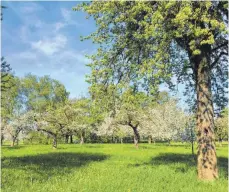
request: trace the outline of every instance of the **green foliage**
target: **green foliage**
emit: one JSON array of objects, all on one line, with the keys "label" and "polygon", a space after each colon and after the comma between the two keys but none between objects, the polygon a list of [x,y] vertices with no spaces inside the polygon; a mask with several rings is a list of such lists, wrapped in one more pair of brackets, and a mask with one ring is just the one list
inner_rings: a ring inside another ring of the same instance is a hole
[{"label": "green foliage", "polygon": [[33,110],[36,112],[43,112],[49,108],[51,107],[56,108],[57,106],[62,104],[66,102],[68,98],[69,94],[66,90],[63,84],[62,84],[56,80],[52,79],[48,76],[38,77],[34,75],[28,74],[23,78],[21,79],[23,91],[26,98],[26,106],[28,110]]},{"label": "green foliage", "polygon": [[108,93],[109,86],[115,86],[117,91],[126,89],[126,87],[134,85],[137,90],[143,89],[149,94],[154,95],[158,93],[158,86],[163,82],[167,83],[173,89],[171,77],[177,76],[178,82],[186,83],[187,94],[195,92],[195,86],[197,78],[198,58],[208,56],[208,67],[211,72],[211,82],[214,96],[214,100],[219,109],[226,105],[225,94],[225,87],[227,83],[227,50],[228,40],[227,29],[228,11],[225,7],[229,4],[225,1],[204,1],[200,2],[192,1],[174,1],[170,2],[166,1],[151,1],[147,2],[125,1],[118,2],[112,1],[100,2],[102,1],[94,1],[91,3],[82,3],[72,10],[80,10],[86,12],[89,17],[93,17],[97,25],[97,29],[94,33],[82,39],[92,39],[93,43],[101,44],[96,53],[90,57],[92,61],[88,66],[91,68],[91,74],[88,78],[88,81],[91,85],[91,91],[95,96],[102,95],[101,98]]},{"label": "green foliage", "polygon": [[7,91],[9,89],[15,85],[13,79],[13,74],[12,76],[11,71],[12,69],[10,68],[10,64],[9,64],[6,62],[4,57],[1,57],[1,92]]},{"label": "green foliage", "polygon": [[216,139],[220,141],[221,142],[223,141],[221,140],[228,139],[228,108],[225,108],[222,112],[220,116],[216,119],[215,123],[215,127]]},{"label": "green foliage", "polygon": [[35,131],[31,131],[25,136],[27,137],[23,139],[23,144],[27,145],[38,144],[51,144],[52,140],[52,139],[49,135],[45,134],[42,132]]},{"label": "green foliage", "polygon": [[10,89],[6,89],[6,90],[1,92],[1,114],[2,118],[4,118],[8,119],[14,115],[15,111],[17,111],[20,107],[21,109],[20,96],[20,83],[19,78],[12,76],[10,76],[10,81],[13,82],[14,86],[13,85]]}]

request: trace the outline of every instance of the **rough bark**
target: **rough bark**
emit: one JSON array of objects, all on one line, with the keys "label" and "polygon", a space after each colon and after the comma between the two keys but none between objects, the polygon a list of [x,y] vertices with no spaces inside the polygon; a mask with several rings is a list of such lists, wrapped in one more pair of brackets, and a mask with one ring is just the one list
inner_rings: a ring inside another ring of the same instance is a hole
[{"label": "rough bark", "polygon": [[55,135],[53,135],[53,149],[57,149],[57,136]]},{"label": "rough bark", "polygon": [[211,92],[211,88],[209,62],[208,58],[210,58],[207,54],[203,54],[198,57],[198,61],[196,64],[196,71],[197,75],[196,80],[197,80],[196,84],[197,98],[197,135],[198,145],[197,162],[198,178],[204,180],[213,180],[218,177],[217,161],[216,152],[214,141],[214,120],[212,96]]}]

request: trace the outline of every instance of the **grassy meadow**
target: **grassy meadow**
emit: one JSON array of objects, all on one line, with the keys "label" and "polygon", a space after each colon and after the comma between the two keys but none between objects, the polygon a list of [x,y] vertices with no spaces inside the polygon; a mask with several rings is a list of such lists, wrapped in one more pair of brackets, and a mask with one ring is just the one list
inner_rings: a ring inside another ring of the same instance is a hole
[{"label": "grassy meadow", "polygon": [[220,174],[220,178],[212,183],[197,181],[196,164],[191,154],[191,145],[173,144],[170,146],[159,144],[141,144],[138,150],[134,148],[132,144],[86,144],[81,146],[78,144],[60,144],[57,150],[53,150],[50,145],[24,145],[12,147],[8,146],[2,146],[2,173],[1,182],[2,192],[98,192],[193,192],[226,192],[228,189],[228,147],[226,143],[221,147],[217,147],[217,151]]}]

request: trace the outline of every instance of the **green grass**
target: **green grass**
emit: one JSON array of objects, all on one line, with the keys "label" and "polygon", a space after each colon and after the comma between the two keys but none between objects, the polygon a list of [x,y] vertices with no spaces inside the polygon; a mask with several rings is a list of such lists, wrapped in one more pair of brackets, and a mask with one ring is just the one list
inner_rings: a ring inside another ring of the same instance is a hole
[{"label": "green grass", "polygon": [[51,146],[46,145],[20,146],[12,148],[8,146],[2,146],[2,175],[1,179],[3,192],[36,192],[40,191],[45,192],[136,192],[216,192],[226,192],[228,187],[228,158],[227,145],[217,148],[217,152],[220,172],[220,178],[214,182],[202,182],[197,180],[195,163],[191,155],[191,151],[190,146],[180,145],[176,145],[168,146],[156,144],[140,144],[140,147],[137,151],[132,144],[86,144],[82,146],[76,144],[59,145],[57,150],[51,149]]}]

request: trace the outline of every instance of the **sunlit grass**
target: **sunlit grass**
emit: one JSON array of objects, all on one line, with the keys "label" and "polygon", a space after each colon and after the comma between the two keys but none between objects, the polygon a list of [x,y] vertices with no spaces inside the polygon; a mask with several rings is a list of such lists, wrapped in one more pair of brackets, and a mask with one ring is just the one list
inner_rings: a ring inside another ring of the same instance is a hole
[{"label": "sunlit grass", "polygon": [[217,148],[217,152],[220,170],[220,179],[212,183],[201,182],[197,180],[195,162],[191,154],[191,146],[176,144],[170,146],[155,144],[141,144],[138,150],[131,144],[86,144],[82,146],[74,144],[70,145],[59,145],[57,150],[53,150],[49,145],[20,146],[12,148],[8,146],[2,146],[2,191],[15,191],[22,192],[26,191],[30,192],[37,191],[48,192],[52,191],[59,192],[71,191],[78,192],[144,192],[165,192],[206,192],[204,191],[221,192],[227,191],[228,184],[227,179],[228,178],[227,171],[228,162],[227,151],[227,145]]}]

